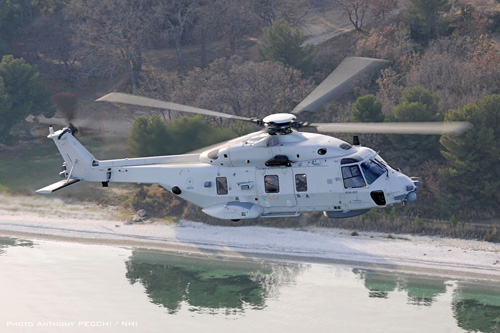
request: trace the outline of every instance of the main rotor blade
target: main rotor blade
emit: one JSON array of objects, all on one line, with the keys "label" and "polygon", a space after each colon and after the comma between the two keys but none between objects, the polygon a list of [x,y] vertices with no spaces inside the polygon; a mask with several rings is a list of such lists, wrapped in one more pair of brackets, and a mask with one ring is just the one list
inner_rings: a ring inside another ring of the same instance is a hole
[{"label": "main rotor blade", "polygon": [[363,133],[386,134],[409,134],[432,135],[450,134],[457,135],[462,133],[473,126],[468,122],[448,122],[444,123],[440,122],[423,122],[393,123],[380,122],[378,123],[313,123],[308,126],[316,127],[319,132],[350,133]]},{"label": "main rotor blade", "polygon": [[310,112],[316,112],[325,104],[348,92],[355,80],[363,74],[380,69],[387,65],[389,62],[385,60],[359,57],[349,57],[344,59],[336,69],[317,87],[300,103],[295,107],[292,113],[297,115],[305,111]]},{"label": "main rotor blade", "polygon": [[232,145],[237,146],[235,145],[240,145],[246,141],[250,138],[254,136],[258,133],[266,133],[268,132],[264,129],[257,132],[250,133],[239,137],[223,141],[207,146],[188,152],[191,154],[196,153],[201,153],[208,150],[212,150],[217,148],[220,149]]},{"label": "main rotor blade", "polygon": [[118,93],[110,93],[96,100],[97,101],[102,101],[125,104],[148,107],[164,109],[185,112],[232,119],[258,123],[258,119],[237,116],[190,106],[183,105],[175,103],[158,100],[150,98],[133,95],[122,93]]}]

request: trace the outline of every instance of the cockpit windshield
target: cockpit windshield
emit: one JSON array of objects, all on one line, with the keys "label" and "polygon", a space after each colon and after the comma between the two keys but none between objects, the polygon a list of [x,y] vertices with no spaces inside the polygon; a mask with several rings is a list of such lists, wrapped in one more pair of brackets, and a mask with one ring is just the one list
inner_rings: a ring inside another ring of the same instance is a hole
[{"label": "cockpit windshield", "polygon": [[371,184],[383,174],[387,171],[387,167],[381,162],[376,159],[370,160],[368,160],[361,163],[361,169],[365,177],[367,184]]},{"label": "cockpit windshield", "polygon": [[382,175],[387,172],[388,172],[389,168],[383,160],[374,157],[363,161],[362,162],[352,158],[346,158],[341,160],[341,165],[349,164],[341,167],[342,175],[345,188],[357,188],[364,187],[373,183]]}]

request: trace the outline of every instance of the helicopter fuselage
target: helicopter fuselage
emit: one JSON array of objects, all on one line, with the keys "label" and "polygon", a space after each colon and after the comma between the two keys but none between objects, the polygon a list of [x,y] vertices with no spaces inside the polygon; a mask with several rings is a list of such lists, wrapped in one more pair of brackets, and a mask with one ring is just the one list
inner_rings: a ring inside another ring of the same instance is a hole
[{"label": "helicopter fuselage", "polygon": [[[101,161],[94,158],[66,128],[55,132],[51,128],[51,133],[48,137],[54,140],[65,161],[62,174],[68,181],[72,179],[99,182],[106,186],[110,182],[123,182],[145,184],[158,184],[178,196],[202,208],[205,213],[218,218],[236,220],[261,217],[276,217],[297,216],[303,212],[323,211],[328,217],[339,218],[359,215],[374,207],[385,207],[397,203],[415,201],[418,182],[393,169],[373,149],[352,145],[333,137],[314,133],[292,132],[285,135],[270,135],[264,131],[252,133],[196,154],[124,159]],[[37,191],[46,194],[63,187],[55,184]]]}]

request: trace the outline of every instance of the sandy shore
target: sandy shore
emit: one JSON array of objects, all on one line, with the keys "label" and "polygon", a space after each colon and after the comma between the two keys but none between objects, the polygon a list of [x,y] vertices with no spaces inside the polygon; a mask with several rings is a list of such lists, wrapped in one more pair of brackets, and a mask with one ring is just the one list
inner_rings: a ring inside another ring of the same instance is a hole
[{"label": "sandy shore", "polygon": [[182,221],[174,223],[162,222],[152,222],[128,224],[118,218],[119,210],[93,205],[69,204],[57,199],[38,197],[9,196],[0,194],[0,235],[7,236],[121,246],[150,248],[201,255],[236,258],[347,264],[351,266],[387,270],[397,270],[422,274],[475,279],[500,280],[500,244],[469,240],[447,239],[406,235],[389,235],[381,233],[360,232],[358,236],[352,236],[349,230],[309,227],[301,229],[286,229],[262,227],[227,227],[211,226],[198,222]]}]

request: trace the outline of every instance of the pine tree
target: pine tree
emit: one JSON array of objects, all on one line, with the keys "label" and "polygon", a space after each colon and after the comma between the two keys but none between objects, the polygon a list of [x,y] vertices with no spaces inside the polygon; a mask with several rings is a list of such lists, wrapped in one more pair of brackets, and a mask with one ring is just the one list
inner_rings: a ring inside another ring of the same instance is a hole
[{"label": "pine tree", "polygon": [[447,0],[409,0],[409,15],[414,21],[422,36],[427,39],[439,38],[440,30],[440,22],[442,14],[448,12],[451,7]]},{"label": "pine tree", "polygon": [[[0,76],[3,82],[3,93],[7,98],[10,108],[4,108],[0,109],[3,125],[0,134],[0,142],[7,143],[14,143],[17,139],[10,133],[13,126],[24,120],[27,116],[32,115],[36,116],[42,114],[48,117],[52,117],[55,111],[50,102],[50,95],[39,80],[39,73],[36,67],[25,62],[23,58],[16,58],[9,55],[3,57],[0,63]],[[25,126],[27,132],[27,136],[30,137],[29,127]]]},{"label": "pine tree", "polygon": [[452,195],[452,204],[459,209],[466,210],[470,213],[475,213],[487,215],[493,212],[500,212],[498,204],[500,200],[500,165],[499,161],[500,151],[500,95],[491,95],[474,104],[470,104],[458,109],[450,110],[445,117],[445,121],[468,121],[473,125],[472,129],[459,136],[443,135],[440,141],[443,147],[442,153],[448,162],[447,166],[440,169],[440,174],[447,184],[447,192]]},{"label": "pine tree", "polygon": [[[438,112],[438,105],[439,99],[438,95],[422,87],[416,86],[404,90],[402,100],[386,118],[387,121],[396,122],[432,122],[441,121],[442,119]],[[393,159],[400,163],[404,160],[406,164],[417,165],[430,158],[439,158],[439,136],[433,136],[397,135],[388,135],[388,140],[392,147],[389,153]]]},{"label": "pine tree", "polygon": [[0,143],[4,143],[9,144],[13,143],[15,138],[10,135],[10,130],[13,125],[12,122],[15,118],[9,116],[11,112],[12,104],[6,92],[2,77],[0,77],[0,120],[1,118],[0,125]]},{"label": "pine tree", "polygon": [[236,133],[232,128],[220,127],[215,127],[211,125],[200,115],[189,117],[182,117],[177,119],[171,123],[165,123],[156,114],[151,117],[141,116],[137,118],[133,125],[130,138],[127,143],[127,150],[134,156],[158,156],[184,153],[236,137]]},{"label": "pine tree", "polygon": [[354,104],[352,108],[352,112],[351,121],[356,122],[380,122],[384,121],[384,116],[382,112],[382,104],[373,94],[369,94],[358,98]]},{"label": "pine tree", "polygon": [[299,30],[292,31],[287,21],[283,19],[274,21],[270,28],[266,27],[263,30],[264,36],[264,40],[259,47],[259,52],[263,60],[277,61],[300,70],[305,74],[310,74],[313,70],[314,47],[310,44],[303,46],[304,38]]}]

